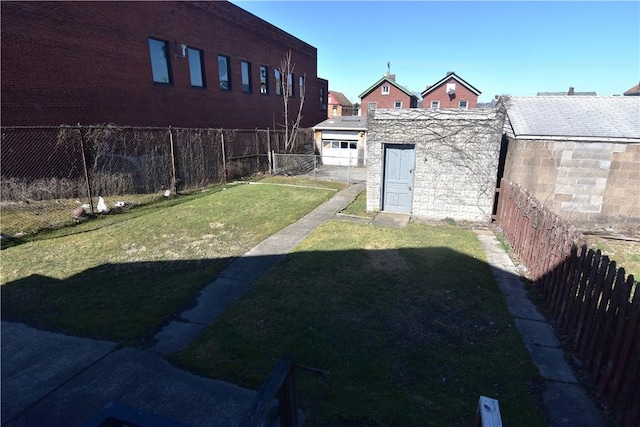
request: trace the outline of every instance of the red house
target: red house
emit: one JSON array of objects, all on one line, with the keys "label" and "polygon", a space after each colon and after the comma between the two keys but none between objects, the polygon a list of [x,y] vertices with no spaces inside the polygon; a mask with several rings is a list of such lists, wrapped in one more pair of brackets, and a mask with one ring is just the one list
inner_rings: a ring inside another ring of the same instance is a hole
[{"label": "red house", "polygon": [[397,83],[394,74],[387,74],[359,95],[361,99],[361,115],[366,116],[370,110],[381,109],[398,109],[417,108],[417,104],[418,98],[408,90]]},{"label": "red house", "polygon": [[[290,97],[289,109],[296,112],[304,92],[303,127],[310,127],[326,119],[328,82],[317,77],[317,49],[233,4],[226,1],[130,2],[43,2],[3,1],[1,5],[1,105],[3,126],[61,125],[112,123],[116,125],[233,128],[246,129],[274,127],[283,123],[283,96]],[[281,76],[277,69],[289,50],[295,67],[295,74]],[[292,84],[288,94],[282,94],[280,82],[287,78]]]},{"label": "red house", "polygon": [[421,94],[423,99],[422,104],[423,108],[433,109],[444,108],[476,108],[478,96],[481,92],[462,79],[453,72],[448,72],[446,76],[432,85],[427,87]]}]

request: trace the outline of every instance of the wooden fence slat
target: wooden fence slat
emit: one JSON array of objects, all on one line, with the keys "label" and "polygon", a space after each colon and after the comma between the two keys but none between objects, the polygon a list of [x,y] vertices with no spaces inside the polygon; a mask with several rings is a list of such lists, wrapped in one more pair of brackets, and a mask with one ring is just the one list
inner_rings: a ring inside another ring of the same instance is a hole
[{"label": "wooden fence slat", "polygon": [[585,319],[582,329],[578,331],[575,347],[576,351],[582,360],[584,360],[584,352],[590,339],[591,339],[595,321],[594,320],[599,300],[608,270],[610,262],[608,257],[604,256],[601,259],[590,300],[587,305],[585,315]]},{"label": "wooden fence slat", "polygon": [[[616,329],[614,341],[617,344],[612,352],[610,360],[598,384],[598,390],[602,393],[606,393],[607,397],[607,407],[611,409],[617,395],[622,378],[624,374],[631,348],[632,341],[635,336],[640,317],[640,292],[636,292],[631,302],[628,301],[624,304],[623,313],[618,319],[625,323]],[[626,281],[630,289],[633,287],[634,278],[631,274]],[[608,392],[606,392],[606,383],[610,383]]]},{"label": "wooden fence slat", "polygon": [[575,331],[573,345],[577,351],[580,347],[579,343],[584,335],[586,324],[591,322],[593,318],[587,315],[591,312],[590,308],[594,305],[594,290],[596,287],[596,282],[601,269],[601,253],[599,250],[594,253],[591,249],[592,259],[588,279],[585,285],[580,308],[574,321],[574,329]]}]

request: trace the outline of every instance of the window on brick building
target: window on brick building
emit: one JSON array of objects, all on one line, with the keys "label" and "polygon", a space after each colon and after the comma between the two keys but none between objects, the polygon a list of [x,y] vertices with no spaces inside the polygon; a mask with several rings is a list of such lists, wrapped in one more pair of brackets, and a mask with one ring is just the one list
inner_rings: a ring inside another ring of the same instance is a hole
[{"label": "window on brick building", "polygon": [[168,42],[151,38],[149,38],[149,49],[152,69],[153,83],[171,84],[172,82],[169,61],[169,47]]},{"label": "window on brick building", "polygon": [[377,109],[377,103],[375,102],[369,102],[368,105],[368,110],[373,110]]},{"label": "window on brick building", "polygon": [[231,84],[229,63],[230,63],[229,57],[221,55],[218,55],[218,69],[220,89],[223,90],[230,91],[232,88]]},{"label": "window on brick building", "polygon": [[274,74],[276,85],[276,95],[281,96],[283,91],[282,86],[282,75],[280,71],[276,69],[275,71],[274,69]]},{"label": "window on brick building", "polygon": [[205,75],[204,70],[203,51],[198,49],[188,48],[188,57],[190,73],[191,87],[205,87]]},{"label": "window on brick building", "polygon": [[466,109],[468,108],[468,102],[465,100],[461,101],[459,101],[459,108]]},{"label": "window on brick building", "polygon": [[401,109],[402,107],[402,101],[394,101],[394,108],[397,109]]},{"label": "window on brick building", "polygon": [[325,96],[325,90],[322,86],[320,89],[320,104],[321,110],[326,110],[327,108],[327,106]]},{"label": "window on brick building", "polygon": [[300,98],[303,98],[305,94],[305,81],[304,76],[299,76],[299,92]]},{"label": "window on brick building", "polygon": [[431,107],[432,109],[436,109],[440,108],[440,102],[438,101],[431,101]]},{"label": "window on brick building", "polygon": [[381,91],[382,94],[384,95],[388,95],[390,93],[390,89],[389,85],[383,85]]},{"label": "window on brick building", "polygon": [[287,96],[290,97],[294,97],[295,93],[294,88],[294,83],[295,79],[293,74],[288,74],[287,79]]},{"label": "window on brick building", "polygon": [[260,93],[264,94],[268,94],[269,87],[268,84],[268,67],[264,66],[260,66]]},{"label": "window on brick building", "polygon": [[241,61],[241,65],[242,87],[242,91],[245,93],[252,93],[251,68],[251,64],[246,61]]}]

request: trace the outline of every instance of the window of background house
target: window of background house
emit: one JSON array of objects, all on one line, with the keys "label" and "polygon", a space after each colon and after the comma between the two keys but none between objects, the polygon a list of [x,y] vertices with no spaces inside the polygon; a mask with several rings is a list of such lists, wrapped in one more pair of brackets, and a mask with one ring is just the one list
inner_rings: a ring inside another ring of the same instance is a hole
[{"label": "window of background house", "polygon": [[168,42],[160,40],[149,38],[149,48],[152,70],[153,82],[156,83],[171,84],[172,82],[169,64],[169,49]]},{"label": "window of background house", "polygon": [[242,89],[243,93],[252,93],[251,70],[251,64],[246,61],[241,61]]},{"label": "window of background house", "polygon": [[220,89],[230,91],[232,87],[231,86],[229,62],[230,63],[229,57],[221,55],[218,55],[218,70],[220,86]]},{"label": "window of background house", "polygon": [[282,96],[282,75],[279,70],[275,69],[274,72],[275,79],[276,85],[276,95]]},{"label": "window of background house", "polygon": [[468,107],[468,102],[466,101],[459,101],[459,108],[467,109]]},{"label": "window of background house", "polygon": [[438,109],[440,105],[440,102],[438,101],[431,101],[431,108],[434,109]]},{"label": "window of background house", "polygon": [[402,107],[402,101],[394,101],[394,108],[397,109],[401,109]]},{"label": "window of background house", "polygon": [[369,102],[368,105],[368,110],[375,110],[377,107],[377,103],[375,102]]},{"label": "window of background house", "polygon": [[190,73],[191,87],[205,87],[204,72],[203,63],[204,65],[203,56],[203,51],[198,49],[188,48],[188,57]]},{"label": "window of background house", "polygon": [[294,80],[295,82],[294,75],[292,74],[288,74],[287,79],[287,96],[289,97],[293,97],[294,95]]},{"label": "window of background house", "polygon": [[264,94],[268,94],[268,67],[264,66],[260,66],[260,93]]},{"label": "window of background house", "polygon": [[305,94],[305,83],[304,76],[299,76],[299,92],[300,98],[303,98]]},{"label": "window of background house", "polygon": [[388,95],[390,93],[390,89],[389,85],[383,85],[382,88],[382,92],[380,92],[384,95]]},{"label": "window of background house", "polygon": [[332,108],[332,115],[333,117],[337,116],[337,108],[338,107],[334,106]]}]

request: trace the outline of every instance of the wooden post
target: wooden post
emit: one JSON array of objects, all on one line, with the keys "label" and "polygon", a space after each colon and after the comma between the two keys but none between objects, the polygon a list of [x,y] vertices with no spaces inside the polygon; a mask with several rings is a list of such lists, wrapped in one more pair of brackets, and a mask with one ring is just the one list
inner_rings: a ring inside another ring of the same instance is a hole
[{"label": "wooden post", "polygon": [[84,140],[80,126],[79,122],[77,129],[80,136],[80,145],[83,164],[85,178],[87,189],[87,193],[89,201],[90,208],[92,215],[94,212],[94,208],[92,198],[92,192],[91,185],[89,177],[88,167],[86,157],[84,144]]},{"label": "wooden post", "polygon": [[289,372],[283,382],[278,394],[279,400],[279,408],[280,426],[285,427],[298,427],[297,416],[297,405],[295,381],[295,364],[291,363]]},{"label": "wooden post", "polygon": [[223,169],[223,183],[227,183],[226,159],[226,154],[224,137],[224,133],[222,129],[220,131],[222,147],[222,151]]},{"label": "wooden post", "polygon": [[273,172],[272,165],[272,152],[271,148],[270,131],[271,130],[267,129],[267,146],[268,156],[269,168],[269,172],[272,173]]},{"label": "wooden post", "polygon": [[170,147],[172,167],[172,168],[171,191],[175,194],[177,194],[177,183],[176,168],[175,155],[174,146],[174,142],[172,134],[172,129],[170,125],[169,127]]}]

